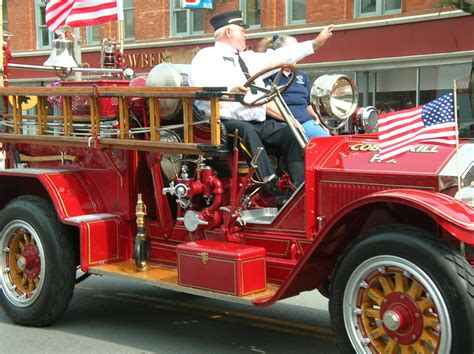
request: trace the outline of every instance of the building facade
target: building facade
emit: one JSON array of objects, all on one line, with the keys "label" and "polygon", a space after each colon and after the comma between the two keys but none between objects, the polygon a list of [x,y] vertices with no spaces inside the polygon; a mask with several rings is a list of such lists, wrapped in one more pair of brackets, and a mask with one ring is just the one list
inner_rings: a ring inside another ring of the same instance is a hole
[{"label": "building facade", "polygon": [[[276,34],[291,34],[302,40],[313,38],[326,24],[335,24],[334,36],[325,46],[299,63],[299,68],[314,78],[325,73],[346,73],[356,80],[360,92],[359,99],[361,105],[373,105],[382,110],[397,110],[425,103],[452,89],[455,79],[459,92],[460,122],[464,128],[474,123],[470,102],[472,97],[467,90],[472,83],[472,71],[474,55],[474,16],[456,9],[438,6],[439,0],[276,0],[213,0],[214,9],[183,9],[180,0],[124,0],[125,26],[125,38],[124,53],[126,66],[133,68],[138,75],[146,75],[152,67],[164,61],[188,65],[198,50],[213,43],[212,29],[208,19],[222,11],[242,9],[246,22],[250,24],[248,46],[255,49],[262,38]],[[46,27],[44,19],[45,0],[3,0],[4,28],[14,36],[11,40],[13,63],[40,65],[49,57],[53,35]],[[82,54],[81,61],[92,67],[100,67],[100,45],[102,38],[117,38],[117,22],[111,22],[100,26],[84,28],[80,31]],[[10,85],[44,85],[54,79],[52,72],[11,69],[9,79]]]}]

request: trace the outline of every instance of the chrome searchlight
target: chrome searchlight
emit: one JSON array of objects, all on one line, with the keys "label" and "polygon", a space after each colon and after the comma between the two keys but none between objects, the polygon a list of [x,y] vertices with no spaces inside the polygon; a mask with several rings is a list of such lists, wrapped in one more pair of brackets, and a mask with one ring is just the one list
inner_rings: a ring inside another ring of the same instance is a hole
[{"label": "chrome searchlight", "polygon": [[[349,76],[337,74],[331,75],[323,75],[316,79],[311,90],[311,102],[315,110],[322,118],[325,116],[329,116],[334,119],[336,123],[336,127],[332,126],[326,126],[331,129],[337,129],[344,125],[348,118],[353,114],[357,107],[358,90],[356,85],[352,79]],[[323,118],[322,120],[324,125],[326,125]]]}]

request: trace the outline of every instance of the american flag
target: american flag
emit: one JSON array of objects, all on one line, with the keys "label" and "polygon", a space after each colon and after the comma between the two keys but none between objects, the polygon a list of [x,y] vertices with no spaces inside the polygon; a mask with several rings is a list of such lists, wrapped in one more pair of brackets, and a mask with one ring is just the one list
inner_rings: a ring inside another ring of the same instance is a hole
[{"label": "american flag", "polygon": [[442,144],[447,145],[455,145],[457,138],[457,131],[454,116],[454,110],[453,93],[451,92],[423,105],[413,108],[382,115],[378,118],[380,159],[383,160],[394,158],[409,150],[412,145],[422,141]]},{"label": "american flag", "polygon": [[66,25],[72,27],[79,27],[83,26],[96,25],[118,19],[119,13],[119,7],[118,0],[51,0],[47,3],[46,10],[46,23],[49,29],[54,32],[60,27]]}]

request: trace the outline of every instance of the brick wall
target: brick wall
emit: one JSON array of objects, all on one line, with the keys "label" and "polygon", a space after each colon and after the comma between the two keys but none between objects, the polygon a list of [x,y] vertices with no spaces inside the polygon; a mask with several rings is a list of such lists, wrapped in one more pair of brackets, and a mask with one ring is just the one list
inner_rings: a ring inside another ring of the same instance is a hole
[{"label": "brick wall", "polygon": [[[439,7],[435,6],[440,2],[437,0],[407,0],[402,2],[403,4],[403,11],[406,12],[414,12],[439,9]],[[447,10],[447,8],[444,9]]]},{"label": "brick wall", "polygon": [[330,2],[322,1],[309,1],[307,4],[307,22],[315,24],[333,23],[344,22],[348,20],[348,19],[352,19],[353,15],[354,1],[352,0],[334,0]]},{"label": "brick wall", "polygon": [[13,33],[14,37],[11,41],[12,51],[19,51],[36,49],[36,26],[35,13],[34,0],[28,0],[16,1],[8,0],[7,5],[9,32]]},{"label": "brick wall", "polygon": [[[135,26],[136,42],[151,41],[169,38],[170,32],[170,0],[135,0]],[[13,51],[36,50],[36,25],[34,0],[7,0],[9,25],[9,29],[14,35],[12,42]],[[354,0],[308,0],[307,5],[307,25],[323,25],[329,23],[342,23],[354,21]],[[286,0],[261,0],[261,30],[276,30],[285,26],[286,20]],[[439,0],[403,0],[403,15],[440,11],[436,6]],[[208,20],[213,16],[224,11],[239,9],[240,5],[240,0],[214,0],[215,10],[205,10],[205,30],[208,34],[213,32]],[[106,39],[117,35],[117,26],[114,22],[101,25],[101,37]],[[81,30],[82,37],[85,41],[85,31]]]}]

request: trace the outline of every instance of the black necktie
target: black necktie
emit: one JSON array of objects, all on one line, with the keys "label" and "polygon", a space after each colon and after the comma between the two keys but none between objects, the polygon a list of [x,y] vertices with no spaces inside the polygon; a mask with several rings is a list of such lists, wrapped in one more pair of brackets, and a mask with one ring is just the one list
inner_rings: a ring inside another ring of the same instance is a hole
[{"label": "black necktie", "polygon": [[[239,65],[247,80],[252,76],[249,73],[248,67],[237,51],[237,54]],[[253,86],[251,89],[251,93],[256,95],[257,91]]]}]

